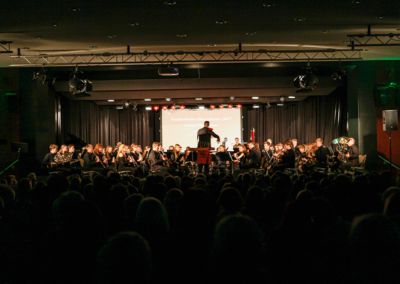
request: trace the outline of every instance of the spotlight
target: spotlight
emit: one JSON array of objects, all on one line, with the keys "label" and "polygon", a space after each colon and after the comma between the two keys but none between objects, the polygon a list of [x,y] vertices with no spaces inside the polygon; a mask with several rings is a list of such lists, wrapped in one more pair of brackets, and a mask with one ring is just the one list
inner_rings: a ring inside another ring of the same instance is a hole
[{"label": "spotlight", "polygon": [[267,109],[271,107],[271,106],[270,102],[267,102],[266,107]]},{"label": "spotlight", "polygon": [[166,98],[166,101],[170,101],[172,99],[170,98]]},{"label": "spotlight", "polygon": [[229,109],[233,108],[233,106],[234,105],[230,104],[228,106]]},{"label": "spotlight", "polygon": [[294,86],[300,90],[306,90],[310,91],[317,86],[318,82],[318,78],[312,72],[312,70],[309,63],[308,64],[306,68],[306,74],[304,75],[298,75],[294,80]]},{"label": "spotlight", "polygon": [[182,110],[186,108],[185,107],[184,105],[180,105],[180,109]]},{"label": "spotlight", "polygon": [[215,109],[215,105],[210,105],[210,109]]},{"label": "spotlight", "polygon": [[259,108],[259,105],[253,105],[253,108]]},{"label": "spotlight", "polygon": [[171,108],[171,110],[176,110],[176,106],[174,105],[172,105]]},{"label": "spotlight", "polygon": [[340,80],[345,76],[347,75],[347,70],[345,69],[341,69],[337,71],[332,74],[333,81],[334,80]]},{"label": "spotlight", "polygon": [[137,108],[137,104],[133,104],[135,105],[132,105],[133,111],[135,111],[135,113],[138,109]]},{"label": "spotlight", "polygon": [[147,106],[144,108],[148,111],[152,110],[152,107],[151,106]]},{"label": "spotlight", "polygon": [[199,105],[198,108],[201,109],[205,109],[205,106],[203,105]]},{"label": "spotlight", "polygon": [[116,109],[120,110],[124,109],[124,106],[116,106]]},{"label": "spotlight", "polygon": [[252,97],[252,99],[256,100],[260,98],[258,97]]},{"label": "spotlight", "polygon": [[234,100],[236,98],[232,96],[231,95],[230,100]]},{"label": "spotlight", "polygon": [[147,98],[145,99],[143,100],[145,101],[151,101],[151,98]]},{"label": "spotlight", "polygon": [[220,106],[219,104],[219,108],[222,109],[225,107],[221,104]]},{"label": "spotlight", "polygon": [[40,79],[42,82],[43,85],[45,82],[52,83],[50,84],[54,85],[56,78],[52,78],[46,75],[46,71],[43,66],[43,68],[40,71],[36,72],[33,73],[33,79],[31,80],[36,80]]},{"label": "spotlight", "polygon": [[281,96],[280,96],[279,100],[282,102],[285,102],[285,97]]},{"label": "spotlight", "polygon": [[242,109],[242,105],[241,104],[237,104],[236,107],[240,109],[241,107]]},{"label": "spotlight", "polygon": [[154,106],[153,109],[154,111],[158,111],[159,110],[159,106]]},{"label": "spotlight", "polygon": [[295,99],[297,97],[293,96],[288,96],[289,99]]},{"label": "spotlight", "polygon": [[85,94],[90,91],[92,91],[92,82],[91,82],[87,79],[82,79],[78,76],[84,73],[82,71],[78,71],[78,67],[75,67],[75,70],[70,74],[69,81],[69,89],[74,95],[79,94]]},{"label": "spotlight", "polygon": [[168,108],[168,106],[162,106],[162,110],[167,110]]},{"label": "spotlight", "polygon": [[130,104],[130,100],[126,100],[124,103],[124,108],[129,108]]},{"label": "spotlight", "polygon": [[277,106],[283,106],[285,104],[281,103],[278,103]]}]

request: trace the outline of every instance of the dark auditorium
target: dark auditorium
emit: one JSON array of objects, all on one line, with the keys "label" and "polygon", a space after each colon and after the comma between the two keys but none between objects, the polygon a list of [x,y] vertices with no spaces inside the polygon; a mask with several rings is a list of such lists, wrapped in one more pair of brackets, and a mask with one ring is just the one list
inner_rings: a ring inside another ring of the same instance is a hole
[{"label": "dark auditorium", "polygon": [[400,132],[398,128],[400,104],[400,2],[361,0],[322,1],[164,0],[45,0],[8,0],[0,5],[0,284],[156,284],[161,283],[190,284],[218,283],[225,284],[310,284],[400,284]]}]

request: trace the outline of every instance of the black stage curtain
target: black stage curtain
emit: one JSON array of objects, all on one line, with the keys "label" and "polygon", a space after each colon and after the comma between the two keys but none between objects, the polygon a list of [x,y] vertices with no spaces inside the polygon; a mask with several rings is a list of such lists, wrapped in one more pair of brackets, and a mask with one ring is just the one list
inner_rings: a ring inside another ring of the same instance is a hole
[{"label": "black stage curtain", "polygon": [[[110,145],[114,146],[119,142],[128,144],[135,143],[139,144],[143,147],[152,143],[160,137],[158,130],[159,121],[157,115],[150,111],[146,111],[143,107],[135,111],[131,108],[121,110],[117,110],[115,106],[101,106],[89,101],[75,101],[62,97],[61,111],[62,121],[61,141],[65,141],[69,140],[68,134],[73,134],[87,143],[92,144],[100,143],[104,146]],[[158,134],[155,132],[156,126]]]},{"label": "black stage curtain", "polygon": [[262,106],[258,109],[254,109],[249,107],[243,109],[243,137],[244,141],[249,140],[251,128],[255,128],[255,141],[260,143],[261,148],[263,142],[270,138],[274,144],[281,142],[288,138],[297,138],[298,144],[311,143],[317,138],[322,138],[325,146],[329,146],[332,140],[341,136],[347,136],[348,131],[347,118],[347,88],[344,86],[336,89],[333,93],[328,96],[311,96],[301,102],[285,103],[284,106],[272,106],[267,109],[266,106]]},{"label": "black stage curtain", "polygon": [[[283,107],[273,106],[268,109],[263,105],[259,110],[248,107],[243,107],[243,138],[246,142],[250,137],[250,130],[254,127],[256,131],[255,140],[261,144],[269,138],[275,143],[282,142],[288,138],[297,138],[299,144],[313,142],[317,138],[322,138],[325,145],[329,146],[331,141],[338,137],[347,135],[347,94],[346,87],[339,87],[330,96],[312,96],[301,102],[286,103]],[[117,142],[129,144],[134,142],[144,146],[150,145],[155,141],[160,141],[160,112],[147,111],[143,108],[138,108],[137,113],[131,109],[118,110],[113,106],[101,106],[89,101],[73,101],[61,96],[61,122],[62,128],[60,132],[61,137],[58,141],[68,141],[68,133],[75,135],[87,143],[94,144],[98,143],[115,146]]]}]

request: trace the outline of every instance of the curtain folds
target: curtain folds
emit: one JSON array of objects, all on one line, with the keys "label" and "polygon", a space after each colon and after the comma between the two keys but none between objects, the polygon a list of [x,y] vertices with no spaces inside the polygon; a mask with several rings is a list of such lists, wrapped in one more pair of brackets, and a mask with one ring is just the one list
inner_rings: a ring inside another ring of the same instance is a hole
[{"label": "curtain folds", "polygon": [[[273,106],[267,109],[265,105],[257,109],[246,107],[242,108],[243,124],[243,141],[249,140],[251,128],[255,128],[255,140],[261,144],[269,138],[275,143],[282,142],[288,138],[297,138],[299,144],[313,142],[317,138],[322,138],[325,145],[329,146],[331,141],[338,137],[347,135],[347,87],[338,87],[330,96],[311,96],[300,102],[286,103],[283,107]],[[56,132],[61,136],[59,140],[64,142],[69,139],[67,134],[73,134],[87,143],[94,144],[98,143],[115,146],[117,142],[128,143],[137,143],[143,146],[150,145],[155,141],[160,141],[160,114],[139,107],[137,113],[131,109],[118,110],[113,106],[101,106],[89,101],[73,101],[61,96],[61,131]]]}]

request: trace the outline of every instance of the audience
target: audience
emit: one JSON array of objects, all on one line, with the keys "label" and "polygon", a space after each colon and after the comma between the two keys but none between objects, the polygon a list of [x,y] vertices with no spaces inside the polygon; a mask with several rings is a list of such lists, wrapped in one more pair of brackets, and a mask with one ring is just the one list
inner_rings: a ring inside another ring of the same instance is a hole
[{"label": "audience", "polygon": [[400,283],[400,197],[399,176],[393,185],[390,172],[349,175],[315,173],[291,177],[279,171],[270,176],[248,173],[236,175],[201,174],[196,177],[173,171],[163,176],[149,176],[141,179],[110,172],[105,175],[96,174],[87,177],[51,175],[46,181],[33,173],[18,180],[12,175],[0,179],[0,283],[157,283],[161,281],[176,283],[299,283]]}]

